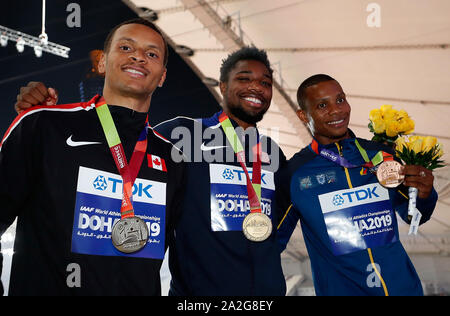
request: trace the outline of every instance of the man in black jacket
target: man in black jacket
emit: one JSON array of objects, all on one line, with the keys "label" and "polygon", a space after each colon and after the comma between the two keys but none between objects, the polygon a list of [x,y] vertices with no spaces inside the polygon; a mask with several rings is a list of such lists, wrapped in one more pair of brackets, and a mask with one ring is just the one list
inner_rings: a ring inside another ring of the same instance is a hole
[{"label": "man in black jacket", "polygon": [[106,74],[103,97],[97,96],[88,102],[55,106],[38,106],[21,113],[7,131],[0,145],[0,198],[2,202],[0,213],[1,234],[18,217],[9,291],[9,295],[160,295],[161,289],[159,272],[169,237],[173,232],[179,208],[177,202],[183,188],[183,164],[175,164],[171,158],[172,145],[153,130],[147,123],[149,106],[153,92],[165,80],[167,57],[167,43],[157,28],[146,20],[138,19],[120,24],[112,30],[105,43],[104,54],[100,62],[100,70]]}]

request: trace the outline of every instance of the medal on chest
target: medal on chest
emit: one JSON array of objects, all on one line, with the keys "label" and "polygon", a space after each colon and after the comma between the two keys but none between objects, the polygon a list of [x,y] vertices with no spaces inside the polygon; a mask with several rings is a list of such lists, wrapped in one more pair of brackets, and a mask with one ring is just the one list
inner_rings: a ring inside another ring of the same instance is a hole
[{"label": "medal on chest", "polygon": [[111,238],[114,247],[121,252],[126,253],[133,253],[143,249],[146,245],[149,235],[148,228],[144,221],[135,216],[133,208],[133,199],[132,188],[144,159],[148,144],[147,135],[147,129],[149,126],[147,117],[144,128],[140,134],[129,164],[128,164],[123,147],[112,117],[107,105],[103,98],[96,105],[97,113],[117,168],[123,180],[123,194],[121,208],[121,219],[113,226]]},{"label": "medal on chest", "polygon": [[261,242],[266,240],[272,233],[272,223],[270,217],[263,213],[261,207],[261,168],[262,170],[261,154],[262,150],[259,142],[253,147],[253,153],[257,160],[253,163],[252,180],[250,177],[248,169],[246,165],[245,151],[228,116],[223,112],[219,118],[220,123],[223,130],[236,155],[237,159],[245,174],[248,198],[250,206],[250,214],[246,215],[243,222],[242,230],[246,238],[255,242]]}]

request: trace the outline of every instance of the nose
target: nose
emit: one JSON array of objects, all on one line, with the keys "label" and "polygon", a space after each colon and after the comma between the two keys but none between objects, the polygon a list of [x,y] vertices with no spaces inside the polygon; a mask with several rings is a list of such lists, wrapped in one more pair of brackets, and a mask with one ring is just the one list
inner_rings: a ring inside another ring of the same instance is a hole
[{"label": "nose", "polygon": [[145,54],[143,53],[138,49],[134,51],[133,54],[130,54],[130,58],[135,62],[140,63],[145,63],[146,61]]},{"label": "nose", "polygon": [[329,114],[333,115],[334,114],[340,113],[342,109],[341,105],[335,102],[331,102],[329,105]]},{"label": "nose", "polygon": [[254,81],[251,81],[248,87],[248,90],[256,92],[261,93],[263,92],[263,88],[261,84],[256,80],[252,80]]}]

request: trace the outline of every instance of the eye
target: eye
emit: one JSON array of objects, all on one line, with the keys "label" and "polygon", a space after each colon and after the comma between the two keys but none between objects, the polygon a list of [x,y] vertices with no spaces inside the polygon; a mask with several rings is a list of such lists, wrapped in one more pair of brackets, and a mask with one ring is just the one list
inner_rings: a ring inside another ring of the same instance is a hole
[{"label": "eye", "polygon": [[338,98],[337,101],[338,104],[345,102],[346,98],[345,100],[345,97],[340,97],[342,98]]},{"label": "eye", "polygon": [[327,104],[326,106],[326,103],[322,102],[323,103],[320,103],[316,106],[320,109],[322,109],[326,108]]},{"label": "eye", "polygon": [[153,58],[158,58],[159,57],[156,53],[152,52],[148,52],[147,55],[148,57]]},{"label": "eye", "polygon": [[262,84],[263,85],[267,87],[271,87],[272,85],[272,83],[268,81],[263,81]]},{"label": "eye", "polygon": [[125,45],[120,45],[119,48],[120,50],[125,51],[130,51],[131,49],[129,46]]}]

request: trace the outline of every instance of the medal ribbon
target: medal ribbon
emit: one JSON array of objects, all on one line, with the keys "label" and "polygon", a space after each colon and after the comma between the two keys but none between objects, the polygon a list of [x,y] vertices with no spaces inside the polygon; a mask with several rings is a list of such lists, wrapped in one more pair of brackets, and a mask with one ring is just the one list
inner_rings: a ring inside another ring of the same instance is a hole
[{"label": "medal ribbon", "polygon": [[246,176],[248,197],[251,209],[251,213],[261,213],[261,170],[262,166],[261,157],[261,146],[259,142],[253,147],[253,152],[256,157],[256,161],[253,164],[252,180],[250,180],[249,172],[246,166],[245,151],[228,116],[223,111],[219,118],[220,123],[223,130],[237,157],[237,159],[243,169]]},{"label": "medal ribbon", "polygon": [[128,164],[120,138],[108,107],[103,97],[96,103],[96,109],[99,119],[107,140],[107,142],[115,162],[117,168],[123,180],[123,195],[121,207],[121,219],[132,217],[134,216],[132,193],[132,188],[144,159],[148,144],[147,135],[147,129],[149,126],[147,115],[144,128],[140,134],[136,144],[129,164]]},{"label": "medal ribbon", "polygon": [[365,164],[359,165],[355,165],[351,163],[346,159],[338,154],[321,146],[314,138],[311,144],[312,150],[317,154],[343,167],[348,168],[353,168],[364,167],[370,169],[376,166],[384,161],[393,160],[393,156],[391,154],[381,151],[380,151],[370,160],[366,151],[359,143],[357,139],[355,139],[355,144],[357,148],[365,162]]}]

